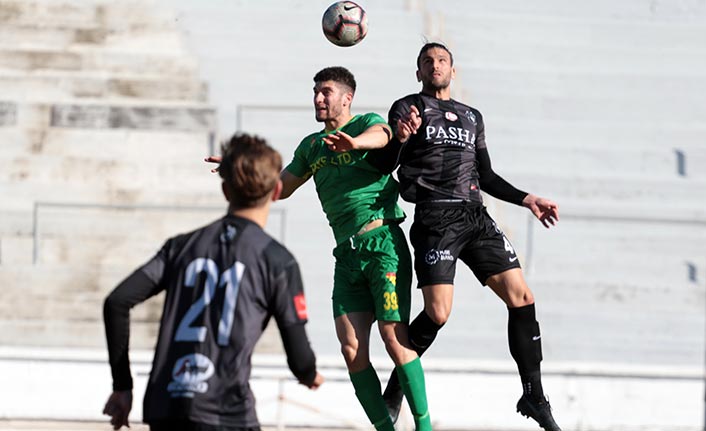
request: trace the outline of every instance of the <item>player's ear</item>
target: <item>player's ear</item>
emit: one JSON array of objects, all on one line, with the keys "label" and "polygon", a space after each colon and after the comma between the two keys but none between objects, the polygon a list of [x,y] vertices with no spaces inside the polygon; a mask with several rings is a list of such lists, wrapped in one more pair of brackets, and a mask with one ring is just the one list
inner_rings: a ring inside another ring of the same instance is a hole
[{"label": "player's ear", "polygon": [[280,197],[283,189],[283,184],[281,180],[278,180],[277,183],[274,188],[272,194],[271,199],[273,202],[279,200]]},{"label": "player's ear", "polygon": [[421,77],[420,72],[418,69],[416,72],[416,77],[418,82],[421,82]]},{"label": "player's ear", "polygon": [[344,106],[348,107],[351,106],[352,101],[353,97],[353,93],[351,92],[346,92],[344,96]]},{"label": "player's ear", "polygon": [[231,202],[231,198],[230,194],[229,189],[227,186],[226,182],[222,182],[222,190],[223,194],[228,202]]},{"label": "player's ear", "polygon": [[451,71],[451,79],[455,79],[455,76],[456,72],[455,67],[452,66]]}]

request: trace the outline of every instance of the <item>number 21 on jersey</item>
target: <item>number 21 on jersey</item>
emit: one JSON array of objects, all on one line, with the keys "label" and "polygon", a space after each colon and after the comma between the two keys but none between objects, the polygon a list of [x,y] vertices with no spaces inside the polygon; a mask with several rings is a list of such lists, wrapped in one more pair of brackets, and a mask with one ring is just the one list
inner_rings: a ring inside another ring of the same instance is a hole
[{"label": "number 21 on jersey", "polygon": [[206,277],[204,285],[203,294],[192,304],[179,323],[175,336],[175,341],[190,342],[203,342],[206,337],[207,328],[203,326],[191,326],[198,316],[207,309],[216,293],[216,289],[225,289],[221,318],[219,319],[217,343],[224,346],[228,344],[234,318],[234,314],[239,286],[245,267],[241,262],[237,262],[221,274],[219,283],[219,269],[217,265],[212,259],[204,258],[197,258],[188,265],[185,272],[185,287],[195,288],[199,274],[205,273]]}]

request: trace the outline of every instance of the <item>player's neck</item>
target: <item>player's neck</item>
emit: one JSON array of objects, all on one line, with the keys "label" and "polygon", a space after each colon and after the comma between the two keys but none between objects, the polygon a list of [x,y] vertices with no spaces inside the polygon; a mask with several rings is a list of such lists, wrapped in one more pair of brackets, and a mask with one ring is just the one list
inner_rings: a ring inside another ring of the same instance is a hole
[{"label": "player's neck", "polygon": [[266,224],[268,218],[269,212],[269,203],[263,207],[251,208],[237,209],[235,210],[231,209],[230,212],[232,215],[250,220],[258,225],[262,228],[264,228]]},{"label": "player's neck", "polygon": [[338,117],[331,119],[325,121],[325,132],[330,132],[334,130],[338,129],[348,123],[353,117],[350,113],[346,113],[348,114],[343,114]]},{"label": "player's neck", "polygon": [[422,89],[421,93],[437,99],[444,100],[450,100],[451,96],[450,87],[440,88],[442,89],[432,88],[426,88],[426,87]]}]

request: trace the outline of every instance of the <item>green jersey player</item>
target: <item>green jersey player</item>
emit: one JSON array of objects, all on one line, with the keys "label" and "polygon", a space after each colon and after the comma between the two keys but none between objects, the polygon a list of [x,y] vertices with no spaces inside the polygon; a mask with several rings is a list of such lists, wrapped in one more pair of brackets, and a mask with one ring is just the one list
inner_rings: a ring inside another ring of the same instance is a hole
[{"label": "green jersey player", "polygon": [[334,152],[336,144],[341,142],[388,143],[392,133],[383,118],[374,113],[352,116],[350,109],[356,86],[354,76],[344,67],[328,67],[314,76],[314,107],[317,121],[325,123],[325,128],[304,138],[296,150],[292,161],[282,172],[283,191],[280,198],[286,198],[313,176],[319,199],[336,239],[334,282],[332,299],[336,331],[356,395],[373,425],[379,430],[394,430],[393,425],[381,394],[380,381],[369,359],[369,337],[372,324],[377,319],[380,334],[387,351],[394,362],[414,417],[417,430],[431,430],[431,424],[427,404],[424,376],[419,358],[409,344],[407,330],[410,312],[411,257],[404,234],[398,224],[405,216],[398,204],[398,183],[388,174],[382,173],[376,166],[374,152],[360,151]]}]

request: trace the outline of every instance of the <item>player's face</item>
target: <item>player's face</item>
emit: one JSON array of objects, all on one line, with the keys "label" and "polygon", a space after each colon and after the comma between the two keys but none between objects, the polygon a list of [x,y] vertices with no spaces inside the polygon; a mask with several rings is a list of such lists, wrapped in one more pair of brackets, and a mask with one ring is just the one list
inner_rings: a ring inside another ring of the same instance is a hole
[{"label": "player's face", "polygon": [[430,90],[441,90],[449,87],[452,79],[455,77],[455,69],[451,63],[451,58],[448,52],[441,48],[434,47],[427,50],[420,58],[419,70],[417,72],[418,81],[422,82],[424,87]]},{"label": "player's face", "polygon": [[314,103],[316,120],[320,122],[324,122],[328,120],[333,120],[338,118],[345,114],[350,107],[350,103],[352,99],[352,95],[345,86],[339,84],[334,81],[325,81],[316,84],[314,88]]}]

